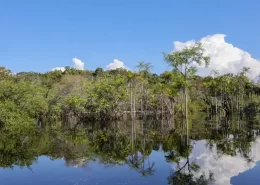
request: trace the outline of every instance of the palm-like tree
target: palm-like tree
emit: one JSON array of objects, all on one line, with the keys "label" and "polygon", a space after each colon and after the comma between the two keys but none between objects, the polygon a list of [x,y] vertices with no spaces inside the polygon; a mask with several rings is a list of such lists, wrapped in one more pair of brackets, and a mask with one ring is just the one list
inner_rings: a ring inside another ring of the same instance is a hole
[{"label": "palm-like tree", "polygon": [[147,63],[143,61],[137,63],[139,64],[135,67],[137,68],[139,72],[146,71],[150,73],[151,73],[151,72],[153,69],[153,67],[151,63]]},{"label": "palm-like tree", "polygon": [[250,67],[243,67],[241,70],[240,74],[243,76],[249,73],[250,73]]},{"label": "palm-like tree", "polygon": [[150,163],[149,158],[149,156],[147,160],[147,165],[148,165],[146,169],[145,164],[145,160],[146,162],[145,156],[139,156],[138,153],[136,153],[134,154],[129,156],[126,162],[130,167],[131,168],[135,170],[143,176],[154,175],[155,169],[154,170],[155,164],[154,162]]},{"label": "palm-like tree", "polygon": [[131,168],[136,170],[139,171],[141,170],[141,165],[142,165],[144,161],[142,157],[138,156],[138,153],[133,153],[135,154],[130,155],[127,160],[126,162],[130,167]]}]

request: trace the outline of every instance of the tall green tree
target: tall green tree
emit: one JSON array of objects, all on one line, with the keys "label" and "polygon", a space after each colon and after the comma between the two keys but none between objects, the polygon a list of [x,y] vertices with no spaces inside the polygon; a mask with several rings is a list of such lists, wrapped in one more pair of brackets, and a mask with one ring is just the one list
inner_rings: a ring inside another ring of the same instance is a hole
[{"label": "tall green tree", "polygon": [[174,71],[176,71],[181,74],[184,84],[185,108],[185,117],[186,121],[187,133],[188,135],[188,129],[189,125],[188,120],[188,94],[187,89],[189,80],[196,74],[197,70],[196,65],[200,66],[204,64],[207,67],[209,65],[210,59],[207,55],[206,57],[204,53],[204,48],[203,48],[201,43],[197,42],[193,46],[182,49],[184,50],[178,51],[174,51],[167,54],[164,54],[164,60],[172,67]]}]

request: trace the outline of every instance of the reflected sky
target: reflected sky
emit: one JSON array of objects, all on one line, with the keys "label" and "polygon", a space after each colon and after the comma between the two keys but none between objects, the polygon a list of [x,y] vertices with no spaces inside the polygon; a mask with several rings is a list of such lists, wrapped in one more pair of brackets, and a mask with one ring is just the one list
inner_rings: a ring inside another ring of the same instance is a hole
[{"label": "reflected sky", "polygon": [[78,167],[70,166],[66,165],[64,160],[52,160],[48,157],[43,156],[39,157],[38,161],[34,163],[31,167],[31,169],[25,168],[16,167],[12,169],[0,169],[0,185],[15,185],[19,184],[34,185],[44,185],[48,184],[57,185],[105,185],[109,184],[114,185],[126,185],[151,184],[149,185],[167,184],[167,177],[172,167],[165,160],[163,152],[157,152],[153,151],[150,156],[151,161],[155,162],[156,166],[156,172],[153,176],[145,177],[141,177],[139,173],[134,170],[132,170],[126,165],[119,166],[119,165],[112,166],[103,164],[98,161],[87,161],[85,167]]},{"label": "reflected sky", "polygon": [[257,162],[257,165],[253,168],[240,174],[237,176],[235,176],[231,178],[231,184],[239,185],[252,184],[259,184],[260,180],[260,174],[259,176],[260,168],[260,162]]}]

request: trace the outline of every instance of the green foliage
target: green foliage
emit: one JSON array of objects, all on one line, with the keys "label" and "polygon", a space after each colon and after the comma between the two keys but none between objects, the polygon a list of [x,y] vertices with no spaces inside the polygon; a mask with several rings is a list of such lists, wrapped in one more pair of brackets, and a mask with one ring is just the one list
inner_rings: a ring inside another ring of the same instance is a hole
[{"label": "green foliage", "polygon": [[0,65],[0,81],[3,80],[8,79],[12,76],[11,71],[5,68],[6,67],[1,67]]},{"label": "green foliage", "polygon": [[[181,51],[176,51],[163,55],[166,62],[174,69],[171,71],[166,71],[159,75],[150,73],[153,67],[150,63],[140,62],[137,64],[138,72],[127,71],[126,69],[104,70],[98,67],[95,71],[79,70],[68,67],[63,71],[53,71],[42,74],[31,72],[20,72],[15,75],[3,67],[0,68],[0,106],[2,110],[0,114],[0,121],[5,124],[14,123],[14,121],[34,123],[39,122],[73,121],[78,122],[85,120],[102,120],[121,119],[125,115],[136,115],[143,118],[148,116],[154,118],[167,118],[177,116],[185,116],[184,112],[193,113],[200,111],[204,111],[210,113],[232,114],[236,112],[243,115],[252,102],[255,106],[254,112],[257,112],[260,104],[260,89],[258,85],[248,79],[246,74],[250,72],[249,68],[244,67],[239,74],[230,74],[220,75],[216,70],[211,73],[215,76],[202,77],[196,76],[196,71],[195,64],[208,66],[209,62],[209,58],[204,55],[204,50],[199,42],[193,46],[185,48]],[[184,110],[184,101],[186,109]]]},{"label": "green foliage", "polygon": [[28,122],[32,123],[33,119],[37,119],[40,115],[46,113],[48,105],[44,98],[46,93],[45,89],[38,85],[22,80],[17,82],[13,79],[6,80],[0,81],[0,105],[1,109],[0,118],[1,121],[8,124],[12,124],[24,122]]},{"label": "green foliage", "polygon": [[99,79],[94,82],[92,82],[88,83],[85,87],[86,91],[86,106],[87,110],[89,110],[93,112],[104,112],[108,114],[112,114],[112,113],[117,111],[121,111],[124,109],[119,109],[120,104],[126,100],[127,96],[125,81],[126,79],[120,75],[116,75],[116,76],[108,78],[105,78]]},{"label": "green foliage", "polygon": [[204,49],[201,44],[202,43],[196,43],[195,45],[187,48],[185,48],[181,51],[174,51],[168,54],[164,54],[164,58],[167,63],[172,67],[173,67],[174,71],[179,71],[177,72],[181,73],[185,80],[195,75],[197,70],[195,66],[193,65],[196,63],[201,66],[202,65],[208,66],[210,58],[206,56],[204,56]]}]

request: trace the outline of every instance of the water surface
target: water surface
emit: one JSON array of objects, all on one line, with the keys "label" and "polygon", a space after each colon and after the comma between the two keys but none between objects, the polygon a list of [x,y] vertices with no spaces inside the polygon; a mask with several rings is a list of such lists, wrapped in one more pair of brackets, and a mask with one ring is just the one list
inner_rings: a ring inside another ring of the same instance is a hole
[{"label": "water surface", "polygon": [[1,130],[0,143],[0,185],[16,185],[20,184],[33,185],[43,185],[47,184],[60,185],[125,185],[129,184],[133,185],[146,184],[152,185],[165,184],[213,184],[226,185],[259,184],[260,180],[259,172],[260,150],[260,144],[259,131],[256,123],[241,120],[238,125],[235,119],[234,124],[226,125],[221,122],[194,123],[187,136],[185,130],[177,123],[173,124],[166,121],[158,122],[145,122],[141,121],[98,124],[99,123],[84,124],[70,127],[64,126],[60,128],[38,128],[6,130]]}]

